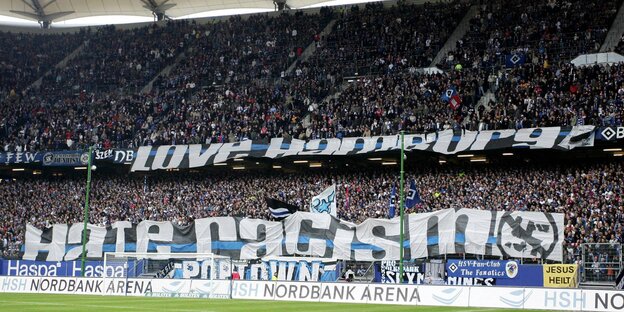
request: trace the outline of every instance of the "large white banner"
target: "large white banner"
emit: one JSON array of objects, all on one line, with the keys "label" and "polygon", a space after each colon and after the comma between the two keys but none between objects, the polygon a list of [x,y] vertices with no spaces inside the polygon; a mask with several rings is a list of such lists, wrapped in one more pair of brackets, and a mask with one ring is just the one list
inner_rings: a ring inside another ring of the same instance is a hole
[{"label": "large white banner", "polygon": [[[110,228],[89,225],[87,248],[87,256],[91,258],[102,257],[105,251],[168,253],[183,252],[212,253],[238,259],[257,259],[269,256],[302,256],[363,261],[388,260],[398,260],[400,253],[400,229],[399,218],[389,219],[369,219],[358,225],[335,218],[327,214],[297,212],[280,222],[232,217],[220,217],[199,219],[189,226],[179,226],[170,222],[145,221],[135,224],[125,221],[115,222]],[[556,213],[483,211],[468,209],[446,209],[435,212],[406,215],[405,220],[404,255],[407,260],[449,254],[468,253],[491,256],[539,258],[561,262],[564,216]],[[68,261],[78,259],[81,253],[82,224],[57,224],[43,231],[27,224],[23,260]]]},{"label": "large white banner", "polygon": [[[181,168],[195,168],[228,161],[230,159],[251,157],[256,158],[269,158],[273,159],[290,156],[337,156],[358,155],[378,152],[397,151],[402,147],[398,134],[392,136],[358,137],[319,139],[307,141],[294,139],[274,138],[269,143],[250,140],[232,143],[218,143],[207,145],[196,144],[188,145],[142,146],[136,151],[115,151],[115,162],[121,161],[117,154],[129,155],[132,164],[131,171],[144,171]],[[475,131],[456,132],[449,130],[425,134],[405,134],[404,139],[405,151],[425,151],[443,154],[454,154],[462,152],[479,151],[512,148],[569,150],[577,147],[594,145],[594,126],[578,126],[574,127],[555,127]],[[113,151],[96,153],[96,159],[112,159]]]}]

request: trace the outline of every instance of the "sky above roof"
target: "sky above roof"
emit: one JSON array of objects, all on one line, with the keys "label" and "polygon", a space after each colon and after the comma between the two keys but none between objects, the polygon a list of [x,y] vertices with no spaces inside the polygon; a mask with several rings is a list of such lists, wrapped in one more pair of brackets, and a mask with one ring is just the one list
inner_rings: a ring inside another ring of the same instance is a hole
[{"label": "sky above roof", "polygon": [[[121,6],[117,0],[37,0],[41,6],[47,6],[42,10],[47,14],[55,14],[61,12],[75,12],[54,20],[52,24],[52,28],[92,26],[112,24],[128,24],[154,21],[152,14],[148,9],[142,7],[143,3],[139,0],[124,0],[134,4]],[[209,0],[169,0],[167,4],[175,4],[175,6],[165,12],[173,19],[180,19],[224,16],[255,13],[270,12],[275,10],[272,0],[245,0],[231,1]],[[0,25],[39,27],[39,23],[33,18],[28,18],[17,12],[35,13],[31,0],[10,0],[1,0],[0,5]],[[378,1],[382,0],[287,0],[292,9],[302,9],[326,6],[336,6]]]}]

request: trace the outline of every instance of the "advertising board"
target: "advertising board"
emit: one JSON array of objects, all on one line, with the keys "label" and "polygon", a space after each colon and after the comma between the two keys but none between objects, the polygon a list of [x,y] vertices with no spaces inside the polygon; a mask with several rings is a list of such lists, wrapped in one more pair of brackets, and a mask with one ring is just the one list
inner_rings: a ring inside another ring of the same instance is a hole
[{"label": "advertising board", "polygon": [[578,283],[578,265],[574,264],[543,264],[543,287],[560,288],[573,288],[577,287]]},{"label": "advertising board", "polygon": [[[78,277],[82,276],[82,270],[81,261],[43,261],[21,260],[0,260],[0,275],[5,276],[27,276],[50,277]],[[111,277],[134,277],[140,275],[143,267],[134,265],[134,260],[127,263],[108,263],[106,267],[106,276]],[[101,277],[105,269],[102,261],[86,261],[85,266],[85,277]]]},{"label": "advertising board", "polygon": [[447,280],[447,284],[454,285],[466,285],[465,281],[484,281],[481,283],[469,285],[500,286],[532,286],[539,287],[543,286],[543,270],[542,265],[538,265],[520,264],[516,261],[510,260],[447,260],[446,266]]},{"label": "advertising board", "polygon": [[214,281],[204,280],[113,278],[37,277],[11,276],[0,276],[0,293],[35,293],[119,296],[140,296],[238,299],[357,303],[393,304],[419,306],[440,306],[527,309],[572,311],[624,311],[624,293],[620,291],[550,288],[484,287],[471,287],[435,285],[383,284],[301,282],[226,280]]}]

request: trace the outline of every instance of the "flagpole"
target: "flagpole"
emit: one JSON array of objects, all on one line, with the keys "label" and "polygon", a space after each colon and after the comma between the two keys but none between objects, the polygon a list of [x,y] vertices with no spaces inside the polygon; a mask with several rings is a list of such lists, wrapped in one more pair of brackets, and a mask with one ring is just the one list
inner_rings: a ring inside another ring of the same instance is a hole
[{"label": "flagpole", "polygon": [[93,150],[93,146],[90,146],[88,152],[89,153],[87,171],[87,179],[85,195],[85,201],[83,214],[84,216],[84,224],[82,236],[82,244],[81,267],[81,276],[85,276],[86,253],[87,231],[87,227],[89,219],[89,198],[91,183],[92,159]]},{"label": "flagpole", "polygon": [[404,250],[403,246],[404,238],[404,131],[400,131],[401,148],[400,163],[400,252],[399,275],[399,279],[400,283],[403,283],[403,262]]}]

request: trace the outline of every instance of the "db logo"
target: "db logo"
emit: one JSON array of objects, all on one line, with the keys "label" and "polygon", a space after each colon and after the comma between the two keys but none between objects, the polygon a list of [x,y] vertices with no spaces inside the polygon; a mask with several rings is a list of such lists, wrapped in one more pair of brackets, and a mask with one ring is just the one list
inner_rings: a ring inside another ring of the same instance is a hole
[{"label": "db logo", "polygon": [[115,163],[128,163],[134,160],[134,150],[118,150],[108,149],[106,150],[96,150],[94,154],[96,160],[107,160],[112,161]]},{"label": "db logo", "polygon": [[612,127],[606,127],[601,131],[601,135],[607,140],[617,139],[621,139],[624,138],[624,127],[615,127],[615,129]]}]

